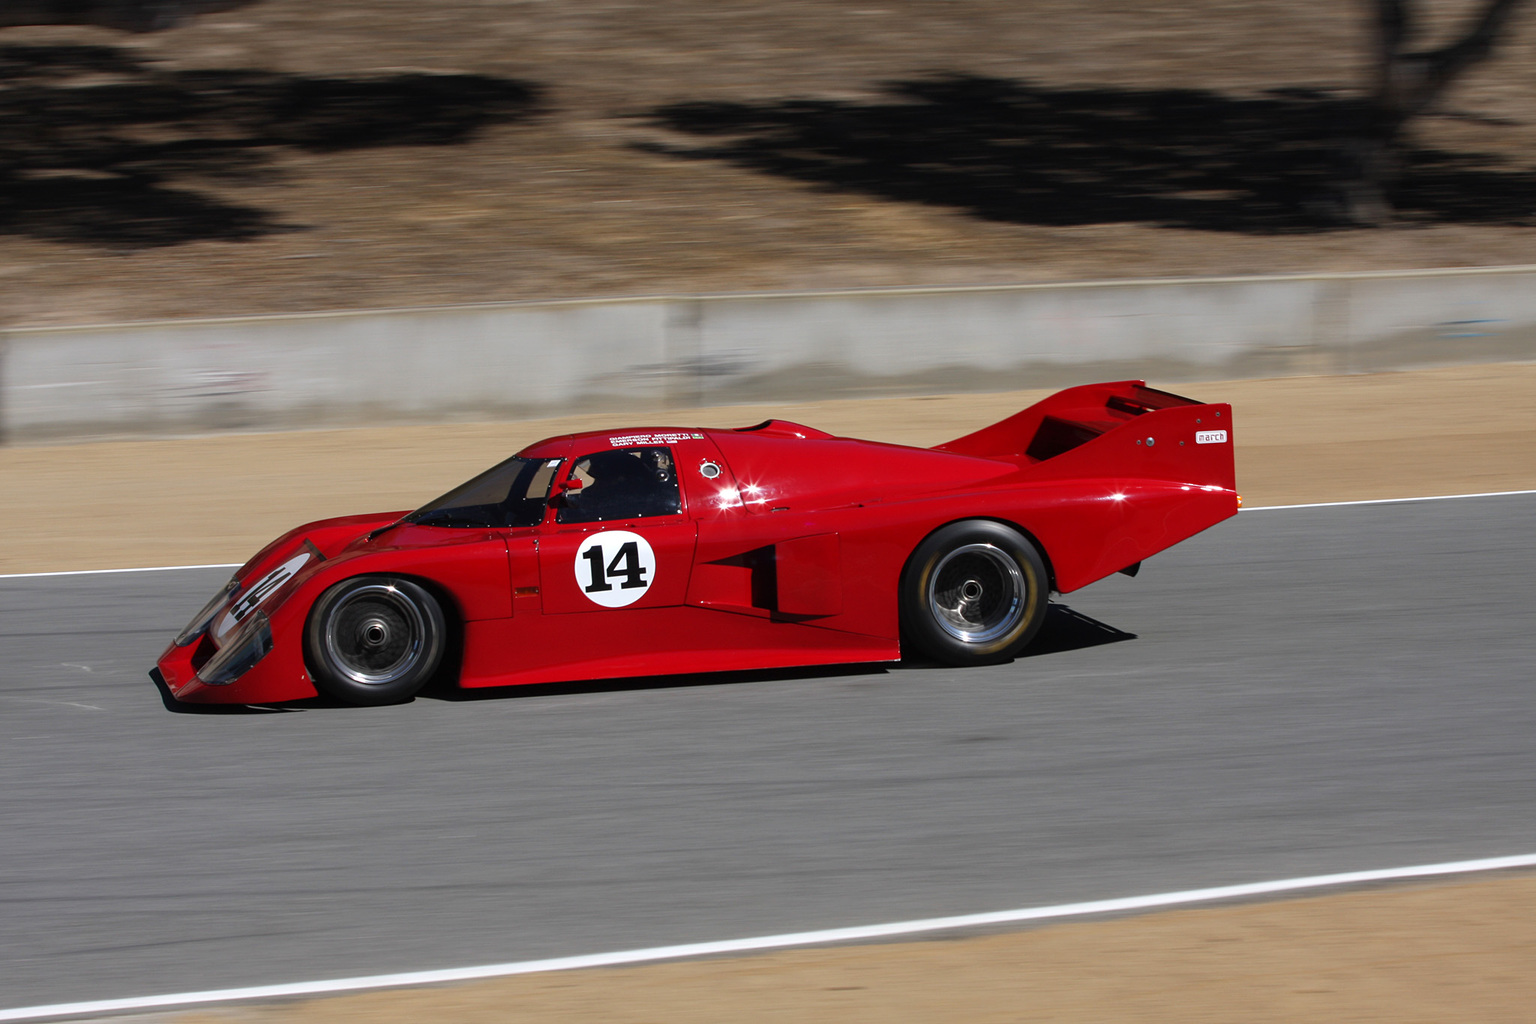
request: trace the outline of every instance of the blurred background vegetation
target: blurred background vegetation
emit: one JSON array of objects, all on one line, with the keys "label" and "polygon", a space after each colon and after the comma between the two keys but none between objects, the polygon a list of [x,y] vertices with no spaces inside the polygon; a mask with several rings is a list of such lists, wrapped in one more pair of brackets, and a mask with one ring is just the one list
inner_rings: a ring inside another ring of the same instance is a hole
[{"label": "blurred background vegetation", "polygon": [[0,322],[7,326],[576,296],[1536,263],[1536,32],[1516,0],[1350,0],[1119,2],[1112,0],[788,0],[784,2],[565,0],[8,0],[0,6]]}]

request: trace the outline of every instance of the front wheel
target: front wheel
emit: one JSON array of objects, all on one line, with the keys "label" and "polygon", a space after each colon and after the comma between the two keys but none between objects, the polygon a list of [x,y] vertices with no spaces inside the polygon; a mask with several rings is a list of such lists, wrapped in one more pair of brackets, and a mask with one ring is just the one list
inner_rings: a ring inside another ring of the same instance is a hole
[{"label": "front wheel", "polygon": [[902,632],[917,648],[934,659],[954,665],[976,665],[1006,661],[1024,648],[1041,626],[1048,606],[1048,579],[1042,557],[1030,541],[1013,528],[988,519],[951,523],[930,535],[915,549],[903,576],[900,598]]},{"label": "front wheel", "polygon": [[445,625],[440,605],[428,591],[410,580],[385,576],[363,576],[343,581],[325,592],[310,613],[304,641],[317,687],[326,694],[354,704],[377,705],[403,701],[414,695],[433,674],[443,654]]}]

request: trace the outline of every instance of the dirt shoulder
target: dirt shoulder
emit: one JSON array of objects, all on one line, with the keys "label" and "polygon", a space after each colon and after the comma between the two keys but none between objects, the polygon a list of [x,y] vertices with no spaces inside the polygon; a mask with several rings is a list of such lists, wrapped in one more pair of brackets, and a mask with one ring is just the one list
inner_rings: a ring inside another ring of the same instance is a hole
[{"label": "dirt shoulder", "polygon": [[[334,515],[416,507],[535,439],[576,429],[613,425],[610,418],[587,416],[560,420],[221,436],[175,440],[0,448],[0,573],[241,562],[267,541],[299,523]],[[1536,488],[1536,364],[1509,364],[1345,377],[1320,377],[1188,384],[1153,382],[1202,399],[1233,403],[1239,488],[1249,506]],[[684,425],[741,426],[775,414],[845,435],[920,445],[933,445],[996,421],[1044,395],[1043,391],[688,410],[675,415]]]},{"label": "dirt shoulder", "polygon": [[973,938],[781,952],[742,958],[523,976],[430,989],[382,992],[269,1007],[176,1015],[177,1024],[413,1024],[427,1020],[472,1024],[537,1021],[541,1024],[687,1024],[799,1022],[806,1024],[919,1024],[1134,1021],[1147,1024],[1243,1021],[1247,1024],[1479,1022],[1525,1024],[1536,999],[1536,877],[1525,875],[1471,883],[1399,888],[1257,904],[1196,909]]}]

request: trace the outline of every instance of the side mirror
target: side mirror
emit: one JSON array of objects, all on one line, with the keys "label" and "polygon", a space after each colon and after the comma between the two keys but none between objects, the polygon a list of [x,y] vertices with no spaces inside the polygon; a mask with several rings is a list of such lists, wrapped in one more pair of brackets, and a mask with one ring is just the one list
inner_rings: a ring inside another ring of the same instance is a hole
[{"label": "side mirror", "polygon": [[556,482],[552,491],[550,503],[557,506],[567,506],[569,496],[580,491],[584,485],[581,479],[574,477]]}]

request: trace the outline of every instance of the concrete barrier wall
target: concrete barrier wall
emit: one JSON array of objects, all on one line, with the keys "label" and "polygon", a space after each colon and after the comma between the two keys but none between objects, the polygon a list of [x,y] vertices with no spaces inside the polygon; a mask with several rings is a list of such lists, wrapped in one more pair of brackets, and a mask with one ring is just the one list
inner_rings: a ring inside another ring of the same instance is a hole
[{"label": "concrete barrier wall", "polygon": [[543,415],[602,408],[616,412],[664,414],[702,404],[1011,389],[1132,376],[1164,381],[1367,371],[1469,362],[1536,359],[1536,266],[1453,271],[689,297],[512,304],[0,331],[0,427],[9,441]]}]

